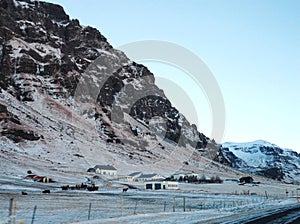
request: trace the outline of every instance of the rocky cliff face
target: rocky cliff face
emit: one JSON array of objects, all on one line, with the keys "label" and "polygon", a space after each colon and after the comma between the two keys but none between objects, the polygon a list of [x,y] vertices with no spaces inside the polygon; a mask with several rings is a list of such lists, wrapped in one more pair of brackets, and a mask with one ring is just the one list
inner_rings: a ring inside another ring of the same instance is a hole
[{"label": "rocky cliff face", "polygon": [[[89,27],[82,27],[77,20],[70,20],[68,15],[66,14],[61,6],[43,2],[31,1],[6,1],[1,1],[0,30],[0,39],[1,49],[0,53],[1,65],[1,77],[0,84],[1,88],[8,90],[22,101],[34,101],[34,92],[39,89],[48,94],[64,97],[73,96],[81,72],[82,73],[90,62],[100,56],[100,51],[113,48],[107,42],[105,38],[96,29]],[[41,83],[46,79],[47,83]]]},{"label": "rocky cliff face", "polygon": [[31,155],[50,162],[59,164],[72,162],[73,158],[57,158],[55,151],[81,151],[86,157],[86,163],[111,163],[116,166],[123,164],[150,164],[161,161],[166,162],[167,157],[171,161],[179,160],[175,167],[180,168],[182,164],[188,164],[188,160],[196,161],[199,156],[204,156],[213,159],[219,150],[219,146],[212,142],[204,135],[198,132],[195,126],[190,124],[178,110],[173,107],[162,91],[155,84],[154,76],[145,66],[136,63],[127,58],[125,54],[113,48],[96,28],[81,26],[78,20],[71,20],[61,6],[44,2],[27,0],[0,0],[0,44],[1,136],[2,142],[7,142],[7,138],[16,142],[23,142],[22,148],[27,152],[38,147],[39,151],[32,151]]}]

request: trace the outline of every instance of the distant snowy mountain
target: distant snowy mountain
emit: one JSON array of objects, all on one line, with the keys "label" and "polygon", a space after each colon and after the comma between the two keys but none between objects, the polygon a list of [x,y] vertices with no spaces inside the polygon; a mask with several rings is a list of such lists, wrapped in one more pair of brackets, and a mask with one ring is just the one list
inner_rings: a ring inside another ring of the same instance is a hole
[{"label": "distant snowy mountain", "polygon": [[230,166],[239,170],[251,173],[262,175],[266,177],[283,181],[290,183],[300,183],[300,154],[292,150],[288,149],[283,149],[274,144],[261,140],[256,141],[244,143],[239,143],[227,142],[222,144],[221,151],[225,159]]}]

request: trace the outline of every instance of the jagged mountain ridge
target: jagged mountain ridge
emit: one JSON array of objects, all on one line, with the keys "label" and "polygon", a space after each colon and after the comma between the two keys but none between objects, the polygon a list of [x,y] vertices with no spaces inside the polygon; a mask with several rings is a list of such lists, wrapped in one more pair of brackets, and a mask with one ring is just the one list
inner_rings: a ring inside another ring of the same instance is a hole
[{"label": "jagged mountain ridge", "polygon": [[296,152],[289,149],[283,149],[274,144],[261,140],[245,143],[235,143],[229,142],[222,144],[221,150],[223,155],[228,162],[232,167],[242,171],[260,175],[270,178],[279,180],[284,181],[290,183],[294,183],[298,184],[300,180],[300,155]]},{"label": "jagged mountain ridge", "polygon": [[[10,150],[43,159],[56,166],[74,161],[74,158],[67,158],[68,150],[83,154],[86,161],[81,164],[86,167],[88,163],[111,163],[117,166],[122,163],[136,165],[151,164],[169,159],[173,162],[177,160],[182,164],[174,163],[178,170],[182,165],[197,162],[198,157],[204,155],[212,159],[219,150],[219,146],[204,135],[198,132],[195,126],[190,124],[171,104],[154,82],[154,76],[147,68],[128,59],[124,53],[114,49],[107,41],[105,37],[95,28],[81,26],[78,20],[69,18],[61,6],[45,2],[26,0],[1,0],[0,5],[0,77],[1,97],[0,101],[1,109],[0,114],[2,147],[5,152]],[[59,158],[53,151],[62,147],[67,156]],[[95,153],[98,149],[101,154],[101,158],[96,158]],[[21,146],[13,146],[11,141]]]}]

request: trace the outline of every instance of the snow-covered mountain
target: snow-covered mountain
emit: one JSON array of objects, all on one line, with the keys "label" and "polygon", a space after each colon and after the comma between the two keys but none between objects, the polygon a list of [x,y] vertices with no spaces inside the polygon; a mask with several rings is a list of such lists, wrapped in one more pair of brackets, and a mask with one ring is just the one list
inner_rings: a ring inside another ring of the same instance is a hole
[{"label": "snow-covered mountain", "polygon": [[186,119],[169,101],[162,90],[155,85],[155,77],[146,67],[131,60],[122,52],[114,49],[96,28],[82,26],[77,19],[70,19],[61,6],[45,2],[29,0],[0,0],[0,143],[1,149],[0,164],[4,174],[10,174],[24,169],[43,170],[47,169],[47,172],[81,172],[97,164],[111,164],[124,174],[134,171],[158,172],[171,174],[182,168],[190,170],[197,169],[205,169],[205,163],[215,166],[208,159],[213,159],[220,149],[218,145],[197,130],[195,125],[190,125]]},{"label": "snow-covered mountain", "polygon": [[223,155],[230,165],[232,167],[246,172],[253,173],[265,176],[270,178],[284,181],[290,183],[300,183],[300,155],[296,152],[289,149],[283,149],[274,144],[261,140],[252,142],[244,143],[239,143],[227,142],[223,144],[221,150]]}]

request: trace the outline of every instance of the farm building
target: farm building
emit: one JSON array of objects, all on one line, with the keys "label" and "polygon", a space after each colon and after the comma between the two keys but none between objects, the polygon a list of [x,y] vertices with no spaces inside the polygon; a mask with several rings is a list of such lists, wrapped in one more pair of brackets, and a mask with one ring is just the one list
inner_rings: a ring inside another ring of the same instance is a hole
[{"label": "farm building", "polygon": [[110,165],[96,165],[94,168],[96,173],[102,174],[103,175],[116,176],[117,174],[117,169]]},{"label": "farm building", "polygon": [[144,184],[144,188],[147,190],[162,190],[160,189],[169,190],[175,190],[179,189],[178,186],[178,182],[172,181],[148,181],[150,182],[145,182]]},{"label": "farm building", "polygon": [[166,179],[162,176],[160,175],[153,173],[155,174],[143,174],[137,177],[136,176],[136,181],[143,182],[148,181],[161,180]]},{"label": "farm building", "polygon": [[136,172],[132,173],[125,177],[124,180],[128,182],[132,182],[136,181],[137,178],[142,175],[142,172]]}]

